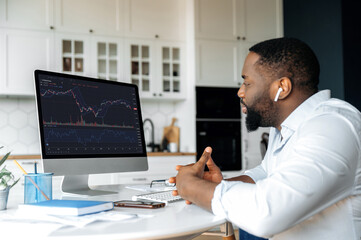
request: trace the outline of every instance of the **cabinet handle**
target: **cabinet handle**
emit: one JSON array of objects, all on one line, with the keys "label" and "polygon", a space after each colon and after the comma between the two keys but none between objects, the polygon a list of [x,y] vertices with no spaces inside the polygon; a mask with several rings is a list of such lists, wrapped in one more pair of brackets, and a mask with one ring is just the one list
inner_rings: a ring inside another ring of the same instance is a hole
[{"label": "cabinet handle", "polygon": [[153,93],[153,96],[156,96],[156,93]]},{"label": "cabinet handle", "polygon": [[93,33],[93,30],[91,29],[90,28],[89,33]]},{"label": "cabinet handle", "polygon": [[246,40],[246,37],[242,37],[242,40]]},{"label": "cabinet handle", "polygon": [[159,35],[157,34],[156,33],[155,38],[159,38]]},{"label": "cabinet handle", "polygon": [[237,36],[237,40],[241,40],[241,37],[239,36]]},{"label": "cabinet handle", "polygon": [[55,29],[54,26],[50,26],[50,29],[53,30]]},{"label": "cabinet handle", "polygon": [[159,96],[162,96],[162,93],[159,93]]}]

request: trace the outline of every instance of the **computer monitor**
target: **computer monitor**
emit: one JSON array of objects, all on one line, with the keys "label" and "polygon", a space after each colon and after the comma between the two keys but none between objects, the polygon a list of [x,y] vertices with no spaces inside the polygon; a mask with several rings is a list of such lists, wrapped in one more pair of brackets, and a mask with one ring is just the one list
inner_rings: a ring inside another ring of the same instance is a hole
[{"label": "computer monitor", "polygon": [[112,173],[139,171],[144,171],[148,170],[148,165],[138,89],[136,85],[52,72],[39,70],[34,71],[41,149],[43,168],[45,172],[52,172],[56,175],[64,176],[62,187],[63,192],[87,195],[100,195],[112,193],[90,189],[88,183],[89,174]]}]

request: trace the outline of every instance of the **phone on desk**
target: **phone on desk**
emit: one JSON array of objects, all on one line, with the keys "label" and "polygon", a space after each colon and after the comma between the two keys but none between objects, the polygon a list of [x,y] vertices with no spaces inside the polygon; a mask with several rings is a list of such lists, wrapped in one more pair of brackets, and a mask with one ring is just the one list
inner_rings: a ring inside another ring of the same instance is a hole
[{"label": "phone on desk", "polygon": [[138,201],[127,200],[123,200],[119,201],[115,201],[114,203],[114,207],[125,207],[138,208],[142,208],[153,209],[160,208],[165,206],[165,203],[159,202]]}]

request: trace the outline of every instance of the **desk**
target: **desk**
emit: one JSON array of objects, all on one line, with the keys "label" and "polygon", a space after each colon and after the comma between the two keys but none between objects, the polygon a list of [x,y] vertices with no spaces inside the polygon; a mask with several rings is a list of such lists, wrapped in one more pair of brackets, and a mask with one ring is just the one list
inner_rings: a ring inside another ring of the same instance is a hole
[{"label": "desk", "polygon": [[[184,201],[181,202],[173,203],[164,208],[151,210],[145,209],[119,208],[115,211],[122,211],[146,215],[150,216],[145,218],[140,218],[135,221],[103,222],[96,222],[82,228],[78,228],[72,227],[60,229],[50,234],[49,239],[103,239],[190,239],[211,228],[218,226],[227,220],[216,216],[194,205],[186,205]],[[94,189],[115,191],[120,193],[117,194],[86,198],[90,200],[103,200],[112,201],[124,199],[131,199],[131,196],[141,192],[125,188],[123,185],[111,185],[107,186],[98,186]],[[18,183],[10,192],[8,204],[8,210],[0,212],[0,219],[3,214],[15,212],[18,204],[23,202],[23,186]],[[62,196],[60,192],[59,186],[53,186],[53,198],[58,199],[62,198],[67,199],[71,197]],[[15,230],[12,239],[18,239]],[[36,236],[36,233],[29,233],[29,236]]]}]

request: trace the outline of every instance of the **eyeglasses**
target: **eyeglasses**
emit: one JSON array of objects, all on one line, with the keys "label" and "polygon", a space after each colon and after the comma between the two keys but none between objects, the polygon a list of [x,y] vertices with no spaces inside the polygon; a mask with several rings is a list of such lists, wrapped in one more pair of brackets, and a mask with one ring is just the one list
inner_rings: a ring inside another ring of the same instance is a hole
[{"label": "eyeglasses", "polygon": [[165,179],[161,179],[163,180],[155,180],[151,181],[150,186],[151,189],[153,187],[151,186],[159,185],[161,184],[167,187],[173,187],[177,184],[173,183],[169,183],[169,180]]}]

